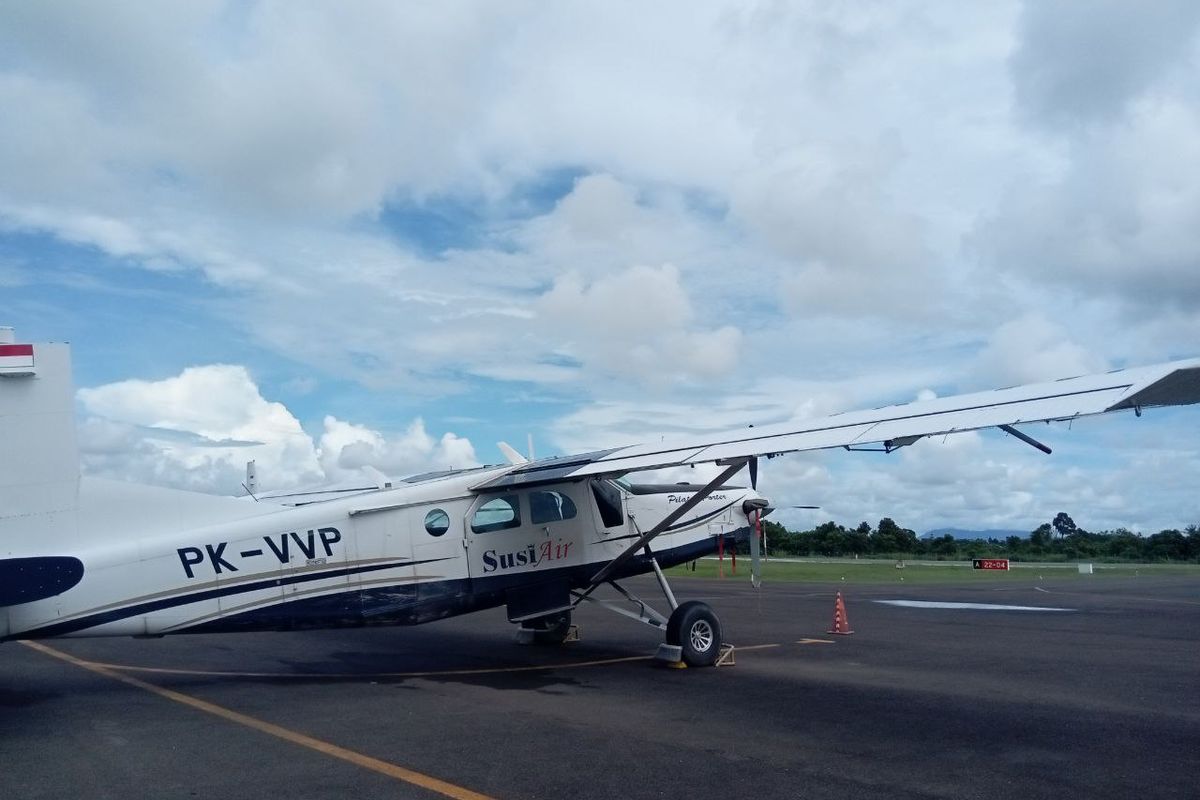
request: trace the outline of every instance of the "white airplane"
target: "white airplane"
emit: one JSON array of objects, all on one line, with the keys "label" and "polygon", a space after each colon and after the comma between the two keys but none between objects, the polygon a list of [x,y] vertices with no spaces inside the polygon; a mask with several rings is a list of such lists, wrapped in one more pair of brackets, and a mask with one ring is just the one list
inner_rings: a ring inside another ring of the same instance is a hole
[{"label": "white airplane", "polygon": [[[891,450],[931,437],[995,426],[1048,453],[1050,449],[1012,426],[1037,421],[1061,421],[1103,413],[1200,402],[1200,358],[1191,360],[656,443],[526,461],[507,448],[510,464],[417,475],[367,490],[281,497],[260,502],[80,477],[68,344],[17,344],[10,329],[0,329],[0,641],[72,636],[132,636],[419,623],[503,605],[525,640],[563,641],[573,609],[592,601],[666,632],[658,657],[693,665],[714,664],[722,642],[721,623],[711,608],[702,602],[677,602],[661,568],[693,560],[749,532],[770,506],[755,489],[758,457],[833,448]],[[638,471],[708,463],[721,465],[721,474],[704,485],[638,486],[623,479]],[[654,572],[671,612],[663,615],[619,585],[626,576]],[[595,598],[597,587],[612,585],[630,604]],[[736,488],[725,483],[748,467],[751,488]]]}]

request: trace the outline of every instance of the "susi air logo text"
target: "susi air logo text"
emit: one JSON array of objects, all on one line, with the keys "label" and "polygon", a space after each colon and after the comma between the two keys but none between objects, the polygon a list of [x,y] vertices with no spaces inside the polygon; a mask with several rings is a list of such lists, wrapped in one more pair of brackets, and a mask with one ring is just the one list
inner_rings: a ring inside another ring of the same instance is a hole
[{"label": "susi air logo text", "polygon": [[545,541],[538,546],[531,544],[520,550],[498,554],[496,550],[486,550],[482,556],[484,574],[519,567],[537,567],[546,562],[565,559],[571,546],[572,542],[560,540],[556,542]]}]

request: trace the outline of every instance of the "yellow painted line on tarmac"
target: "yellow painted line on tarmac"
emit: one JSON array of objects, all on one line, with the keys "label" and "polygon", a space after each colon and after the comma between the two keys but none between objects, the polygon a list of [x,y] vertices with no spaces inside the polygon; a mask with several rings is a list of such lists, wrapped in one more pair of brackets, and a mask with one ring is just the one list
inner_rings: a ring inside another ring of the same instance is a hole
[{"label": "yellow painted line on tarmac", "polygon": [[[517,666],[399,672],[327,673],[265,672],[209,670],[141,666],[91,661],[69,657],[80,666],[124,673],[135,673],[223,678],[311,680],[316,679],[343,680],[397,679],[410,678],[429,678],[521,673],[603,666],[625,663],[652,661],[654,655],[640,655],[607,658],[572,662]],[[755,651],[782,647],[777,643],[746,646],[735,646],[735,652]],[[800,640],[798,644],[819,642],[830,643],[823,640]],[[22,642],[33,647],[33,642]]]},{"label": "yellow painted line on tarmac", "polygon": [[152,693],[156,695],[349,763],[456,800],[493,800],[488,796],[394,764],[362,754],[179,692],[161,687],[121,673],[109,667],[79,659],[66,653],[37,642],[21,641],[27,647],[103,676]]},{"label": "yellow painted line on tarmac", "polygon": [[[626,656],[571,662],[500,667],[493,667],[396,672],[314,673],[214,670],[183,668],[154,667],[87,660],[61,654],[81,667],[132,673],[225,678],[314,680],[312,679],[351,680],[428,678],[518,673],[593,667],[653,660],[654,655]],[[744,652],[780,648],[779,642],[735,647],[735,652]],[[804,638],[794,644],[833,644],[833,640]],[[22,641],[27,645],[36,649],[46,647],[30,641]]]},{"label": "yellow painted line on tarmac", "polygon": [[782,645],[773,642],[772,644],[766,644],[747,646],[734,646],[735,653],[740,652],[753,651],[777,648]]},{"label": "yellow painted line on tarmac", "polygon": [[558,664],[526,665],[521,666],[403,672],[355,673],[296,673],[274,672],[249,672],[150,667],[99,662],[80,661],[80,663],[104,669],[126,672],[207,677],[285,679],[379,679],[466,676],[512,673],[588,667],[639,661],[650,661],[653,655],[620,657]]}]

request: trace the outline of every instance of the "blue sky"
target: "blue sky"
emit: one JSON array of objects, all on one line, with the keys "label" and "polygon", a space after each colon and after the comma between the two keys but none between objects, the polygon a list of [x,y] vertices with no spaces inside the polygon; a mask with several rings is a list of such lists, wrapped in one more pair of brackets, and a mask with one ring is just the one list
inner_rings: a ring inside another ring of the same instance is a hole
[{"label": "blue sky", "polygon": [[[546,454],[632,443],[687,431],[726,428],[1200,355],[1200,37],[1200,12],[1193,3],[962,4],[541,4],[398,6],[388,3],[211,3],[7,4],[0,12],[0,316],[23,339],[73,341],[84,466],[92,474],[233,493],[246,458],[255,457],[265,486],[353,479],[365,465],[393,474],[500,460],[499,439]],[[826,452],[772,460],[762,484],[779,504],[821,504],[821,512],[780,512],[793,525],[893,517],[909,527],[1031,528],[1065,509],[1084,527],[1154,529],[1200,522],[1200,445],[1194,408],[1043,431],[1057,452],[1050,459],[994,431],[919,444],[887,458]]]}]

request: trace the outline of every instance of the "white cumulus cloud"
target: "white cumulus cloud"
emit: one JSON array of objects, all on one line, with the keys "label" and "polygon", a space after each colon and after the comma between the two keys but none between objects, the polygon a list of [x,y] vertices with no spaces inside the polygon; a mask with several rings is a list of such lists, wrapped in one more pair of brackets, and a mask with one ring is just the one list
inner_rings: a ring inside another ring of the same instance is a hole
[{"label": "white cumulus cloud", "polygon": [[638,266],[587,284],[576,273],[565,274],[539,302],[540,317],[567,335],[561,346],[563,352],[612,376],[632,375],[648,385],[661,386],[679,382],[712,380],[734,370],[742,337],[739,330],[731,325],[708,330],[698,326],[678,269],[670,264],[657,268]]},{"label": "white cumulus cloud", "polygon": [[240,494],[247,460],[255,460],[260,489],[287,489],[361,478],[366,467],[394,476],[434,469],[472,467],[479,464],[470,441],[447,431],[439,440],[427,434],[422,419],[413,420],[404,431],[394,436],[327,415],[318,446],[284,404],[265,400],[246,368],[235,365],[211,365],[186,368],[180,375],[158,381],[128,380],[77,391],[85,415],[79,430],[84,470],[93,474],[225,494]]},{"label": "white cumulus cloud", "polygon": [[327,416],[324,420],[324,429],[319,442],[319,460],[327,478],[336,481],[359,475],[364,467],[371,467],[389,475],[397,476],[438,469],[458,469],[479,466],[471,441],[449,432],[436,439],[427,433],[424,422],[419,418],[411,422],[404,432],[390,437],[369,428]]}]

